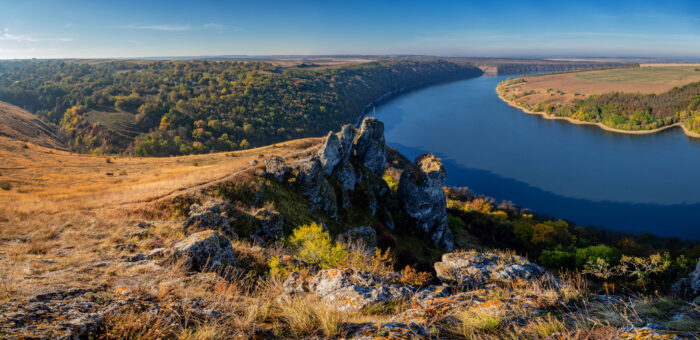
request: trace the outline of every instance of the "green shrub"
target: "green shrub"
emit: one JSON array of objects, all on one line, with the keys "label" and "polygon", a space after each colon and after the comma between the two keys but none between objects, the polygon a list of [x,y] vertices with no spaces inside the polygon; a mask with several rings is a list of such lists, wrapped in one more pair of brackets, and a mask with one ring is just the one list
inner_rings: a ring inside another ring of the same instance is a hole
[{"label": "green shrub", "polygon": [[347,257],[347,251],[343,244],[332,242],[329,233],[323,230],[322,226],[315,222],[310,224],[301,226],[295,229],[287,241],[290,246],[297,254],[300,260],[310,263],[316,264],[325,269],[335,267]]},{"label": "green shrub", "polygon": [[605,260],[606,263],[610,264],[617,263],[619,260],[620,256],[617,250],[605,245],[597,245],[595,246],[591,246],[584,248],[580,248],[576,250],[575,257],[575,263],[576,267],[581,268],[587,263],[591,261],[595,262],[599,258]]},{"label": "green shrub", "polygon": [[543,250],[538,260],[538,262],[543,265],[550,268],[555,268],[570,267],[574,262],[574,254],[570,252],[557,250]]},{"label": "green shrub", "polygon": [[458,217],[448,214],[448,224],[452,230],[461,229],[466,227],[466,225],[462,219]]},{"label": "green shrub", "polygon": [[7,181],[0,181],[0,189],[5,190],[10,190],[11,188],[11,184]]},{"label": "green shrub", "polygon": [[301,269],[297,262],[293,260],[290,256],[283,255],[281,256],[274,256],[269,259],[268,264],[270,271],[270,275],[280,278],[285,278],[289,276],[293,272],[299,271]]}]

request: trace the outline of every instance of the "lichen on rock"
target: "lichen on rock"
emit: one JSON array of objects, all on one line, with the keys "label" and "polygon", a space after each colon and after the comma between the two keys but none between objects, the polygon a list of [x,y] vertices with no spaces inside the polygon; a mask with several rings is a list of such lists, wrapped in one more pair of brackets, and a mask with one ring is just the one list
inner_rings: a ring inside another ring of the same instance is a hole
[{"label": "lichen on rock", "polygon": [[490,284],[509,284],[518,280],[537,280],[546,273],[543,268],[521,256],[496,253],[481,253],[473,251],[461,251],[443,254],[441,262],[435,263],[435,270],[438,278],[445,283],[460,286],[475,288],[482,288]]},{"label": "lichen on rock", "polygon": [[208,230],[193,234],[174,245],[173,249],[175,258],[184,258],[187,267],[192,270],[199,271],[207,269],[221,269],[222,267],[236,263],[236,258],[230,241],[217,231]]}]

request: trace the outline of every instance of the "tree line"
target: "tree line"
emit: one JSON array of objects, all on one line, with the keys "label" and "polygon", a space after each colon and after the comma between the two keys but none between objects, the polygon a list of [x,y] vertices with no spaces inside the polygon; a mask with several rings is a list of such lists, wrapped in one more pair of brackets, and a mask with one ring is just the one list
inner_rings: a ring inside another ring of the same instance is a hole
[{"label": "tree line", "polygon": [[473,66],[436,59],[427,61],[388,60],[337,67],[302,67],[286,68],[269,62],[204,61],[42,61],[32,60],[0,62],[0,99],[35,113],[45,121],[58,127],[67,137],[76,151],[98,153],[132,153],[139,156],[162,156],[244,149],[296,138],[322,135],[344,123],[353,122],[366,104],[388,92],[407,87],[480,75],[481,71]]}]

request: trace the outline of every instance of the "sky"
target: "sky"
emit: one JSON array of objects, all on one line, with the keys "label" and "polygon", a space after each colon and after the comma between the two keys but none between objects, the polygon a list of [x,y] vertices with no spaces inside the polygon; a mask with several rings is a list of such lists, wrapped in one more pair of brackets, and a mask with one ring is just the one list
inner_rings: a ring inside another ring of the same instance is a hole
[{"label": "sky", "polygon": [[108,1],[56,0],[0,0],[0,58],[98,58],[225,55],[416,54],[424,55],[502,57],[645,57],[700,58],[700,1],[522,1],[460,1],[420,0],[386,1],[344,0],[307,1],[303,0],[271,1],[262,0],[236,1],[201,0],[197,1],[169,0],[165,1],[131,0]]}]

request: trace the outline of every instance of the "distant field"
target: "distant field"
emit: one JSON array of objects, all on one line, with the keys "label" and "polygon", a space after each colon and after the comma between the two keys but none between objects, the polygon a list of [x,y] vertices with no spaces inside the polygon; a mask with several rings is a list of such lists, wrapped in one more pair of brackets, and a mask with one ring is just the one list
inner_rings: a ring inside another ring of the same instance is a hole
[{"label": "distant field", "polygon": [[643,133],[654,132],[672,126],[682,126],[687,135],[700,138],[700,106],[697,99],[700,94],[700,64],[643,64],[638,67],[613,68],[609,69],[544,75],[536,75],[509,79],[499,84],[497,91],[504,100],[529,112],[540,113],[550,118],[565,118],[573,121],[597,124],[601,127],[613,131]]},{"label": "distant field", "polygon": [[137,126],[138,121],[135,114],[130,113],[109,108],[104,108],[99,110],[91,110],[86,113],[85,116],[90,123],[101,123],[109,130],[126,137],[134,137],[140,133]]},{"label": "distant field", "polygon": [[626,82],[635,84],[640,86],[640,92],[644,92],[645,88],[650,85],[663,85],[669,89],[675,86],[680,86],[691,82],[700,81],[700,71],[694,70],[700,66],[650,66],[634,68],[623,68],[574,73],[574,78],[586,81],[595,82]]},{"label": "distant field", "polygon": [[507,89],[508,93],[519,97],[519,101],[533,106],[539,104],[566,105],[590,95],[614,92],[657,94],[665,92],[679,86],[700,81],[700,65],[678,64],[644,64],[640,67],[618,68],[524,77],[525,81],[517,84],[509,85]]}]

